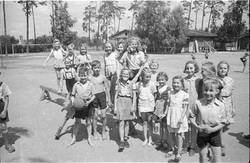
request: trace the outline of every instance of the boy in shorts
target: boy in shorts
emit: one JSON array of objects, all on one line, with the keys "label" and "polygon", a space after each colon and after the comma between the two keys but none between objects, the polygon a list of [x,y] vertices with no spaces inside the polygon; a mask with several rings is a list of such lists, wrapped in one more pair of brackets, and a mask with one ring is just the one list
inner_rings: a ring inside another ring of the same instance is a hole
[{"label": "boy in shorts", "polygon": [[[7,122],[9,121],[8,110],[9,100],[9,96],[11,93],[11,92],[7,84],[6,84],[1,81],[0,82],[0,136],[3,136],[4,140],[5,148],[9,153],[11,153],[15,151],[15,149],[10,143],[9,145],[8,136],[8,131]],[[0,74],[1,76],[1,71]],[[0,161],[1,163],[1,159]]]},{"label": "boy in shorts", "polygon": [[[92,68],[93,74],[90,78],[90,81],[93,85],[95,89],[94,90],[95,100],[93,101],[93,105],[95,109],[95,111],[93,121],[93,131],[94,139],[97,139],[97,122],[98,114],[100,114],[100,116],[102,124],[102,138],[103,140],[107,139],[107,133],[108,135],[106,128],[107,119],[106,118],[106,112],[108,107],[111,106],[111,102],[110,98],[109,87],[108,81],[104,75],[100,74],[101,64],[101,62],[97,60],[94,60],[91,65],[92,65]],[[109,105],[107,107],[107,101]]]},{"label": "boy in shorts", "polygon": [[223,103],[216,98],[216,96],[220,91],[219,89],[220,85],[219,81],[215,79],[208,79],[204,81],[203,86],[203,98],[200,99],[196,101],[196,105],[190,119],[191,123],[198,129],[197,140],[197,144],[199,148],[199,161],[202,162],[207,162],[207,158],[206,158],[209,144],[213,154],[213,158],[212,162],[221,162],[221,138],[220,131],[228,121],[225,118],[225,107]]}]

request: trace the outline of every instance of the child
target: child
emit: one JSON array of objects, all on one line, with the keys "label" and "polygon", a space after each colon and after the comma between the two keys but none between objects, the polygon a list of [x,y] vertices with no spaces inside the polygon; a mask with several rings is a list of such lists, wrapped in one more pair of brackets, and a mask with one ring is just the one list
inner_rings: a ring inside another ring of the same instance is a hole
[{"label": "child", "polygon": [[151,73],[150,69],[145,67],[142,72],[141,75],[142,79],[141,81],[137,83],[138,97],[138,106],[139,114],[143,121],[143,125],[144,139],[143,145],[149,144],[147,145],[151,146],[153,145],[152,136],[152,116],[154,111],[155,103],[155,98],[156,88],[153,82],[151,82]]},{"label": "child", "polygon": [[248,53],[245,53],[243,57],[240,58],[240,59],[243,64],[243,68],[242,72],[244,73],[247,61],[247,59]]},{"label": "child", "polygon": [[66,54],[66,53],[61,46],[60,41],[56,39],[53,44],[53,48],[50,53],[49,55],[46,59],[44,63],[44,66],[46,66],[46,64],[52,56],[55,58],[54,67],[56,74],[57,80],[58,92],[62,92],[63,90],[63,83],[62,79],[61,72],[64,67],[64,65],[63,61],[64,57]]},{"label": "child", "polygon": [[159,65],[155,60],[151,60],[150,64],[149,62],[149,67],[151,70],[151,75],[152,73],[151,77],[151,81],[154,82],[155,85],[158,85],[157,80],[157,73],[158,75],[157,71],[159,67]]},{"label": "child", "polygon": [[[66,86],[68,93],[66,100],[70,100],[70,96],[72,92],[73,87],[76,82],[76,78],[77,74],[76,73],[75,68],[73,68],[71,62],[65,62],[65,66],[66,66],[62,71],[62,76],[66,83]],[[56,133],[55,138],[57,141],[60,137],[60,134],[67,121],[70,119],[68,118],[73,118],[74,113],[71,108],[71,107],[67,106],[61,110],[67,110],[67,113],[64,120],[62,124],[62,126],[60,126]]]},{"label": "child", "polygon": [[207,79],[211,78],[213,79],[217,78],[216,75],[216,68],[214,64],[212,63],[214,62],[209,62],[211,61],[207,62],[206,62],[202,64],[201,71],[202,79],[199,79],[198,82],[198,89],[197,87],[198,99],[204,98],[203,97],[203,91],[202,86],[203,88],[203,82]]},{"label": "child", "polygon": [[119,43],[116,50],[117,55],[116,60],[117,74],[118,78],[120,75],[119,73],[122,71],[120,70],[124,67],[119,63],[121,62],[119,62],[123,55],[124,51],[124,47],[123,43]]},{"label": "child", "polygon": [[90,55],[88,54],[87,53],[87,46],[85,44],[81,44],[80,49],[80,55],[77,55],[76,58],[76,65],[78,68],[78,65],[86,63],[88,63],[89,66],[91,66],[92,59]]},{"label": "child", "polygon": [[[109,91],[108,81],[104,75],[100,74],[101,65],[100,61],[96,60],[95,59],[92,63],[92,68],[93,74],[90,78],[90,80],[94,87],[95,88],[94,93],[96,98],[93,104],[94,104],[95,112],[93,120],[93,127],[94,139],[97,139],[97,120],[99,112],[101,113],[102,131],[102,138],[103,140],[107,139],[106,126],[107,121],[106,116],[106,112],[108,107],[111,106],[110,96]],[[108,105],[110,106],[107,106],[106,102],[108,102]]]},{"label": "child", "polygon": [[192,124],[198,129],[197,140],[197,144],[199,148],[199,161],[202,162],[207,162],[206,158],[208,147],[209,144],[213,154],[213,158],[212,162],[221,162],[221,140],[220,131],[224,126],[225,123],[224,114],[225,105],[217,99],[216,100],[216,95],[218,94],[220,90],[219,91],[220,84],[218,80],[214,79],[208,79],[204,81],[203,86],[203,93],[204,97],[203,98],[196,101],[196,106],[193,115],[190,120],[191,120]]},{"label": "child", "polygon": [[[194,61],[188,61],[185,65],[184,71],[187,75],[184,79],[184,89],[189,95],[189,111],[192,112],[195,106],[195,101],[197,100],[198,96],[197,90],[198,88],[198,81],[201,79],[197,77],[197,73],[199,72],[199,68],[198,64]],[[196,139],[197,131],[195,127],[193,125],[189,124],[189,131],[187,137],[188,142],[185,143],[188,143],[189,147],[188,146],[189,155],[192,156],[195,154],[196,144]]]},{"label": "child", "polygon": [[133,89],[133,84],[128,80],[129,78],[129,70],[127,69],[122,69],[119,81],[117,83],[115,91],[115,100],[114,109],[115,119],[119,119],[119,131],[120,139],[119,150],[117,151],[122,152],[124,148],[124,147],[129,148],[128,138],[129,126],[129,120],[133,119],[135,117],[135,113],[136,95],[134,90]]},{"label": "child", "polygon": [[87,141],[88,139],[88,143],[91,147],[93,145],[91,140],[90,137],[92,129],[91,128],[91,118],[93,114],[93,102],[95,98],[94,92],[94,88],[93,84],[89,81],[88,80],[88,68],[84,67],[83,67],[79,69],[79,73],[78,75],[80,80],[74,84],[71,95],[72,106],[75,110],[75,114],[74,115],[75,119],[75,123],[73,129],[73,136],[72,140],[70,144],[71,145],[75,144],[76,140],[76,136],[79,130],[81,119],[86,119],[87,132],[88,136]]},{"label": "child", "polygon": [[[9,100],[9,96],[11,93],[10,89],[9,89],[8,85],[1,81],[0,82],[0,135],[2,135],[4,139],[5,149],[10,153],[14,152],[15,150],[15,149],[10,143],[9,145],[8,136],[8,130],[7,123],[9,120],[8,112]],[[1,71],[0,74],[1,76]]]},{"label": "child", "polygon": [[156,99],[155,109],[154,112],[153,121],[161,123],[160,124],[160,144],[155,148],[158,150],[160,150],[164,148],[164,139],[163,141],[164,136],[167,136],[168,139],[168,134],[166,122],[166,117],[168,109],[169,103],[169,97],[171,89],[166,83],[168,80],[168,75],[164,72],[159,72],[157,76],[157,81],[159,85],[155,88],[157,88]]},{"label": "child", "polygon": [[67,62],[68,62],[68,63],[70,66],[75,68],[76,62],[75,57],[76,59],[74,51],[74,44],[70,44],[69,46],[68,44],[68,53],[67,54],[64,58],[64,63]]},{"label": "child", "polygon": [[118,76],[117,75],[117,53],[114,52],[113,44],[109,42],[108,41],[105,45],[105,52],[106,52],[104,56],[104,69],[106,78],[110,81],[110,94],[111,102],[114,103],[114,98],[115,84],[117,80]]},{"label": "child", "polygon": [[[131,72],[130,76],[130,80],[134,79],[134,81],[136,82],[140,75],[140,73],[138,73],[141,67],[141,70],[146,62],[145,54],[141,51],[139,51],[139,48],[140,44],[139,40],[134,37],[132,37],[128,42],[128,49],[124,54],[121,59],[120,62],[123,66],[128,68]],[[137,78],[135,79],[133,78]]]},{"label": "child", "polygon": [[[226,117],[228,121],[229,124],[227,126],[232,123],[234,123],[235,109],[234,111],[233,102],[233,96],[232,98],[233,90],[233,86],[234,82],[232,78],[228,76],[228,73],[230,68],[229,64],[225,61],[222,61],[218,63],[217,68],[217,74],[219,78],[223,84],[223,88],[221,89],[220,96],[221,101],[224,103],[225,107],[225,111]],[[225,156],[225,147],[222,143],[222,156]],[[221,134],[223,135],[223,129]]]},{"label": "child", "polygon": [[167,122],[169,133],[170,131],[170,136],[172,140],[170,140],[172,151],[174,151],[174,147],[177,147],[177,152],[175,158],[178,162],[181,158],[182,147],[183,143],[184,133],[188,131],[188,123],[186,113],[187,115],[188,108],[187,110],[188,104],[188,95],[185,91],[181,90],[183,89],[184,82],[182,77],[180,76],[174,76],[172,80],[172,85],[173,89],[170,94],[170,102],[169,109],[167,115]]}]

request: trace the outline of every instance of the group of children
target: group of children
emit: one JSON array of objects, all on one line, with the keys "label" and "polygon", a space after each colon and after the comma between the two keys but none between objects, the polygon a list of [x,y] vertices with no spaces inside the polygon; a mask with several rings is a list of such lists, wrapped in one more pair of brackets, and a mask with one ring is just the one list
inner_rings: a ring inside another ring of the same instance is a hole
[{"label": "group of children", "polygon": [[120,139],[118,152],[120,152],[129,147],[129,133],[136,123],[142,122],[143,132],[144,138],[143,145],[153,146],[154,142],[152,138],[154,125],[160,123],[160,138],[159,143],[156,149],[163,149],[167,146],[168,150],[167,155],[170,156],[174,154],[176,159],[180,160],[184,149],[188,150],[191,157],[199,148],[200,158],[200,162],[206,162],[207,155],[213,153],[212,161],[219,162],[221,155],[225,155],[225,147],[222,143],[223,131],[230,124],[234,122],[233,118],[235,114],[232,97],[233,87],[233,79],[228,76],[230,66],[227,62],[221,61],[217,66],[217,72],[214,63],[208,61],[202,64],[201,71],[202,78],[198,77],[199,67],[195,61],[188,61],[184,67],[185,78],[178,74],[172,78],[172,86],[167,86],[168,76],[166,72],[157,72],[159,65],[156,61],[152,60],[144,53],[147,49],[141,49],[140,42],[137,38],[131,38],[128,42],[126,48],[123,43],[118,43],[117,50],[110,41],[105,44],[105,53],[103,57],[104,65],[104,76],[101,72],[101,62],[97,60],[92,61],[91,56],[87,54],[86,46],[82,45],[80,48],[80,55],[75,55],[71,44],[66,52],[62,49],[58,40],[54,42],[54,47],[46,61],[53,55],[56,59],[54,67],[56,72],[59,91],[62,91],[61,79],[65,79],[68,92],[68,105],[64,109],[69,110],[62,124],[59,128],[56,134],[56,139],[59,139],[60,134],[68,119],[75,118],[75,123],[73,127],[73,135],[70,145],[75,143],[81,119],[86,119],[86,123],[88,135],[88,142],[92,147],[91,133],[94,139],[98,139],[97,129],[97,120],[100,120],[102,124],[102,138],[107,139],[108,131],[106,114],[109,109],[113,115],[113,118],[119,120],[119,133]]}]

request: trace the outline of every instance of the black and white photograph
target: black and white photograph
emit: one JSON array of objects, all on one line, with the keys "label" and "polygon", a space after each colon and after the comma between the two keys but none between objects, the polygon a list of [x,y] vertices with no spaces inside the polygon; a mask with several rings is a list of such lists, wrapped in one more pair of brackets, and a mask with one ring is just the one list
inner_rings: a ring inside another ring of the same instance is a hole
[{"label": "black and white photograph", "polygon": [[249,128],[249,0],[89,0],[0,0],[0,163],[27,163],[42,162],[46,163],[63,162],[67,163],[80,162],[197,162],[201,163],[240,162],[245,163],[249,162],[250,135]]}]

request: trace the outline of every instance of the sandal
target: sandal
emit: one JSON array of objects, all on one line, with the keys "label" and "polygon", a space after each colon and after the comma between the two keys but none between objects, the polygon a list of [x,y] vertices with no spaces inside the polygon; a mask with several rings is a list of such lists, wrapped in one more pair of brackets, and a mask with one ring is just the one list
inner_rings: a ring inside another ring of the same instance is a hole
[{"label": "sandal", "polygon": [[175,156],[175,160],[178,162],[181,160],[181,156],[182,155],[178,154]]},{"label": "sandal", "polygon": [[7,145],[5,145],[5,149],[10,153],[16,152],[15,151],[15,150],[14,146],[13,146],[9,144]]},{"label": "sandal", "polygon": [[166,156],[167,158],[173,156],[174,155],[173,151],[168,151],[166,154]]}]

